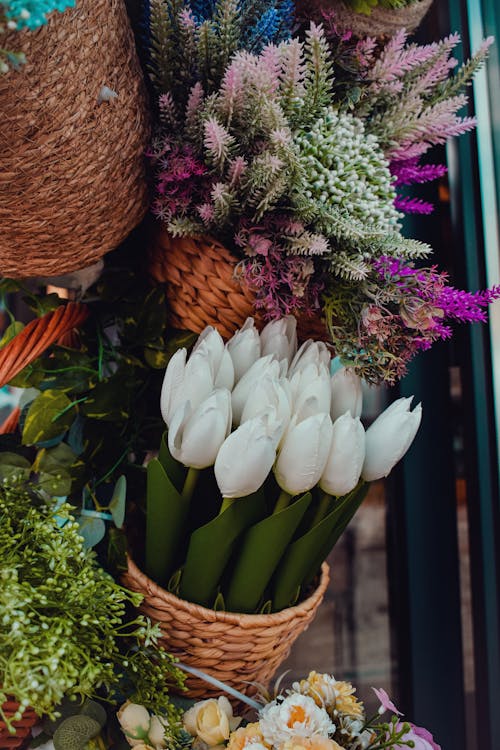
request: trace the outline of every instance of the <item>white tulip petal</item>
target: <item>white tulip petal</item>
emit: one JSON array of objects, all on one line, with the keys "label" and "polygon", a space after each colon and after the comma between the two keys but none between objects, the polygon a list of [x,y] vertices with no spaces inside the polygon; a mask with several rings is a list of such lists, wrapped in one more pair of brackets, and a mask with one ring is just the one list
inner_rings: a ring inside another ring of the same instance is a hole
[{"label": "white tulip petal", "polygon": [[230,392],[234,386],[235,378],[234,366],[232,360],[232,359],[227,349],[224,349],[220,362],[219,368],[215,378],[215,388],[227,388]]},{"label": "white tulip petal", "polygon": [[308,401],[311,396],[316,396],[318,407],[317,413],[329,413],[331,400],[330,378],[329,373],[324,364],[309,363],[303,370],[297,371],[291,379],[291,386],[293,401],[293,412],[300,412],[304,403]]},{"label": "white tulip petal", "polygon": [[256,382],[250,396],[246,401],[241,418],[241,424],[257,416],[269,413],[271,409],[275,411],[278,420],[283,423],[283,430],[287,426],[291,416],[291,404],[288,389],[282,384],[288,382],[285,380],[279,380],[267,374],[262,377],[262,379]]},{"label": "white tulip petal", "polygon": [[272,321],[265,326],[260,335],[263,355],[272,354],[280,361],[285,359],[288,365],[296,352],[297,346],[297,324],[296,319],[292,316],[287,316],[278,320]]},{"label": "white tulip petal", "polygon": [[366,455],[362,472],[363,478],[367,481],[373,481],[388,476],[391,471],[406,453],[414,439],[420,425],[422,414],[421,405],[417,406],[413,412],[408,411],[412,399],[399,399],[380,415],[368,429],[366,433]]},{"label": "white tulip petal", "polygon": [[332,399],[331,408],[331,415],[333,422],[348,410],[353,417],[360,417],[362,410],[362,388],[361,379],[356,374],[352,368],[340,368],[331,378],[331,395]]},{"label": "white tulip petal", "polygon": [[301,345],[292,361],[289,370],[289,374],[292,375],[299,370],[303,369],[312,362],[318,364],[322,363],[329,369],[331,361],[331,356],[329,350],[324,342],[317,342],[312,340],[308,340]]},{"label": "white tulip petal", "polygon": [[266,375],[277,378],[279,375],[279,363],[273,359],[273,355],[268,355],[258,359],[239,381],[232,392],[233,423],[239,426],[246,402],[251,395],[256,383]]},{"label": "white tulip petal", "polygon": [[337,419],[333,425],[330,452],[319,484],[321,489],[328,494],[339,497],[346,495],[354,489],[359,481],[365,457],[365,431],[359,418],[353,418],[349,411]]},{"label": "white tulip petal", "polygon": [[230,392],[225,389],[219,389],[213,393],[193,411],[189,402],[179,408],[174,415],[168,437],[169,449],[174,458],[187,466],[199,469],[205,468],[214,464],[220,447],[226,438],[230,428],[231,410]]},{"label": "white tulip petal", "polygon": [[161,390],[160,403],[161,412],[163,419],[168,426],[175,410],[179,403],[179,393],[181,389],[185,370],[187,351],[183,348],[176,351],[170,360],[166,369]]},{"label": "white tulip petal", "polygon": [[294,496],[312,489],[318,482],[324,470],[330,450],[332,427],[330,416],[326,414],[317,414],[298,424],[291,422],[282,444],[275,467],[276,480],[282,489]]},{"label": "white tulip petal", "polygon": [[233,362],[235,377],[236,384],[241,378],[261,356],[261,344],[259,334],[255,327],[253,318],[247,318],[246,322],[240,330],[236,332],[228,342],[226,346]]},{"label": "white tulip petal", "polygon": [[214,467],[215,476],[220,490],[223,497],[232,498],[244,497],[255,492],[262,486],[273,466],[276,456],[276,448],[282,426],[278,421],[268,415],[264,417],[257,417],[244,423],[228,436],[220,448]]}]

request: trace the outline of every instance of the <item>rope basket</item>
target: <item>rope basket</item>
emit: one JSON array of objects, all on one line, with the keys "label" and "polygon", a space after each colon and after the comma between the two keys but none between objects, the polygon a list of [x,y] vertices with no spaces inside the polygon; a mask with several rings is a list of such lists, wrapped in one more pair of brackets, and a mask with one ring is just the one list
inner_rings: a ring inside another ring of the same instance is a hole
[{"label": "rope basket", "polygon": [[[31,736],[31,730],[38,720],[36,713],[31,708],[26,708],[21,719],[13,723],[15,730],[15,734],[10,733],[4,721],[0,720],[0,750],[14,750],[23,746]],[[2,705],[2,710],[5,716],[10,719],[16,714],[20,707],[19,703],[13,700],[9,700]]]},{"label": "rope basket", "polygon": [[419,0],[405,7],[397,9],[391,9],[380,7],[374,7],[369,15],[356,12],[348,5],[341,0],[300,0],[299,7],[305,16],[310,16],[314,13],[321,18],[321,11],[334,11],[334,22],[339,31],[352,31],[356,37],[383,37],[392,36],[402,29],[412,32],[419,26],[432,4],[432,0]]},{"label": "rope basket", "polygon": [[[329,566],[324,562],[318,587],[308,598],[297,605],[273,614],[259,615],[240,614],[216,611],[182,600],[163,589],[146,576],[129,557],[128,570],[122,577],[122,585],[145,596],[139,610],[153,621],[160,624],[163,634],[160,643],[164,648],[189,666],[199,669],[245,694],[254,693],[256,689],[251,683],[267,686],[279,667],[289,654],[292,645],[298,637],[311,623],[324,596],[329,580]],[[186,682],[188,696],[192,698],[216,697],[221,692],[209,687],[202,679],[189,675]]]},{"label": "rope basket", "polygon": [[[170,322],[173,327],[199,333],[208,325],[215,326],[223,338],[230,338],[244,323],[247,317],[252,316],[260,328],[264,323],[264,318],[255,308],[255,294],[235,276],[235,270],[237,262],[232,254],[218,241],[205,236],[197,237],[173,237],[159,225],[152,243],[150,254],[149,271],[155,281],[165,285],[165,291],[170,313]],[[303,340],[310,338],[325,340],[329,337],[325,325],[320,319],[302,316],[298,321],[299,338]]]},{"label": "rope basket", "polygon": [[[0,76],[0,99],[2,103],[2,122],[0,126],[0,151],[3,157],[0,177],[0,275],[16,278],[60,275],[90,265],[119,244],[141,220],[148,206],[144,154],[149,138],[146,94],[124,0],[78,0],[76,8],[51,14],[46,25],[35,31],[12,32],[4,35],[3,46],[24,52],[28,61],[20,68]],[[116,93],[117,97],[98,103],[103,86]]]}]

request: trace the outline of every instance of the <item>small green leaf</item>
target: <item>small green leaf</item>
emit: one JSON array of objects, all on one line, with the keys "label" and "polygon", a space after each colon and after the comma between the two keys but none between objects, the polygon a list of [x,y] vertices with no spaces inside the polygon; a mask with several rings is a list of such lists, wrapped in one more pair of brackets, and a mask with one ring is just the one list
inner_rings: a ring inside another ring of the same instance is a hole
[{"label": "small green leaf", "polygon": [[212,608],[215,612],[219,611],[223,612],[226,611],[226,607],[223,594],[219,592],[216,597]]},{"label": "small green leaf", "polygon": [[271,614],[272,610],[272,601],[268,599],[262,606],[259,611],[259,615],[260,614],[264,615]]},{"label": "small green leaf", "polygon": [[8,480],[18,476],[23,480],[28,479],[31,472],[31,466],[29,461],[24,457],[12,452],[2,452],[0,455],[0,482],[7,479]]},{"label": "small green leaf", "polygon": [[22,433],[22,441],[24,445],[32,445],[51,440],[64,433],[71,425],[75,417],[76,408],[66,395],[56,390],[48,390],[41,393],[30,405],[26,417]]},{"label": "small green leaf", "polygon": [[97,545],[103,538],[105,534],[106,528],[104,521],[99,518],[87,516],[82,516],[78,518],[80,533],[84,540],[86,548],[91,548]]},{"label": "small green leaf", "polygon": [[92,717],[83,715],[68,717],[57,729],[54,734],[53,740],[55,750],[83,750],[87,742],[98,734],[101,728],[100,724]]},{"label": "small green leaf", "polygon": [[174,572],[169,580],[166,589],[171,593],[177,596],[179,592],[180,584],[182,576],[182,568],[180,568]]},{"label": "small green leaf", "polygon": [[115,524],[118,529],[122,528],[124,523],[127,485],[125,476],[121,475],[116,482],[111,500],[108,507],[112,515]]},{"label": "small green leaf", "polygon": [[144,357],[146,362],[151,368],[156,369],[165,369],[167,365],[170,358],[164,348],[145,347],[144,352]]},{"label": "small green leaf", "polygon": [[8,343],[19,333],[24,329],[24,324],[19,321],[15,321],[6,328],[4,333],[0,341],[0,349],[4,347]]}]

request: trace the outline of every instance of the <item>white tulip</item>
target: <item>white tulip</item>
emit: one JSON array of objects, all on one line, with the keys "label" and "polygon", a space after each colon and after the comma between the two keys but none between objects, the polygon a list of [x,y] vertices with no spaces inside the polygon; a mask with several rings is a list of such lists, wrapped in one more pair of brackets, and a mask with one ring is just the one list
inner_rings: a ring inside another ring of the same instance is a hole
[{"label": "white tulip", "polygon": [[406,453],[414,439],[420,425],[422,414],[422,408],[420,403],[412,412],[410,410],[413,397],[399,399],[389,406],[373,423],[366,432],[366,454],[362,472],[362,477],[367,481],[373,481],[388,476],[391,471]]},{"label": "white tulip", "polygon": [[289,370],[289,376],[291,376],[298,370],[304,369],[309,363],[313,362],[317,364],[322,363],[329,369],[331,361],[331,355],[325,343],[311,340],[306,340],[301,346],[292,360]]},{"label": "white tulip", "polygon": [[286,360],[289,365],[297,350],[297,320],[292,316],[286,316],[281,319],[269,322],[263,329],[260,335],[262,350],[262,355],[274,354],[278,361]]},{"label": "white tulip", "polygon": [[227,389],[217,389],[193,411],[190,402],[183,403],[173,415],[168,434],[168,444],[171,455],[186,466],[199,469],[214,465],[220,447],[231,430],[231,395]]},{"label": "white tulip", "polygon": [[223,340],[218,331],[211,326],[207,326],[200,334],[193,348],[191,356],[198,352],[202,351],[207,357],[210,363],[212,371],[212,375],[215,388],[226,388],[230,390],[233,388],[235,379],[233,363],[230,354],[226,348]]},{"label": "white tulip", "polygon": [[257,382],[267,375],[273,378],[280,378],[280,363],[273,358],[272,354],[259,358],[243,376],[236,385],[232,393],[232,401],[233,425],[240,425],[243,410],[247,401],[251,396]]},{"label": "white tulip", "polygon": [[330,413],[331,396],[330,377],[329,372],[324,363],[311,362],[302,369],[297,370],[290,379],[290,386],[292,394],[293,413],[300,413],[306,401],[311,404],[310,397],[316,397],[317,409],[316,413]]},{"label": "white tulip", "polygon": [[193,410],[214,390],[214,382],[211,363],[206,353],[200,349],[189,357],[186,363],[186,349],[180,349],[173,355],[168,364],[161,389],[160,404],[161,412],[165,423],[169,426],[175,412],[181,405],[189,401]]},{"label": "white tulip", "polygon": [[263,484],[270,472],[276,458],[276,448],[283,430],[283,425],[272,410],[266,414],[256,417],[245,422],[227,437],[220,449],[214,467],[215,476],[222,496],[226,498],[234,498],[243,497],[257,491]]},{"label": "white tulip", "polygon": [[321,489],[328,494],[339,497],[346,495],[354,489],[359,481],[365,457],[365,432],[359,417],[353,418],[349,410],[334,422],[330,450],[326,465],[319,483]]},{"label": "white tulip", "polygon": [[227,343],[226,348],[230,355],[233,363],[235,378],[236,384],[241,378],[259,358],[261,355],[261,343],[259,333],[254,325],[254,319],[249,316],[242,328],[237,331]]},{"label": "white tulip", "polygon": [[277,419],[283,423],[283,430],[287,428],[291,415],[291,394],[289,381],[285,379],[279,379],[266,374],[261,379],[256,382],[248,399],[244,407],[241,419],[241,424],[257,416],[267,413],[270,409],[274,409],[277,415]]},{"label": "white tulip", "polygon": [[356,374],[352,368],[341,367],[331,378],[331,395],[332,399],[331,408],[331,417],[334,422],[349,410],[353,417],[360,417],[362,410],[362,386],[360,377]]},{"label": "white tulip", "polygon": [[275,475],[278,483],[283,490],[293,496],[303,493],[313,488],[319,481],[323,473],[330,450],[332,431],[332,424],[329,414],[314,414],[298,423],[296,414],[293,416],[284,437],[275,467]]}]

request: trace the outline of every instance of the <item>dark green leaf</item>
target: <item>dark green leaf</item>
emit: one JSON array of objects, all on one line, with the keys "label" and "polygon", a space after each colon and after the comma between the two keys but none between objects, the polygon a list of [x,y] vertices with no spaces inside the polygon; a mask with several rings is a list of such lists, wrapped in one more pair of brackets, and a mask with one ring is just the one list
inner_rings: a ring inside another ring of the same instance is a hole
[{"label": "dark green leaf", "polygon": [[127,561],[127,539],[123,530],[111,527],[109,528],[108,551],[108,564],[115,572],[122,572],[126,571],[128,566]]},{"label": "dark green leaf", "polygon": [[31,463],[24,457],[12,452],[0,452],[0,482],[11,479],[15,477],[19,477],[24,480],[29,478],[31,471]]},{"label": "dark green leaf", "polygon": [[187,473],[187,469],[179,462],[172,457],[168,448],[168,439],[167,432],[164,432],[161,442],[158,458],[166,473],[174,486],[179,493],[181,493],[183,488]]},{"label": "dark green leaf", "polygon": [[39,451],[34,462],[33,469],[39,475],[38,479],[39,483],[46,492],[53,496],[64,496],[70,494],[72,483],[72,476],[71,471],[77,460],[77,458],[69,446],[62,442],[54,448],[44,448]]},{"label": "dark green leaf", "polygon": [[247,613],[255,612],[274,573],[312,499],[311,493],[307,493],[279,512],[264,519],[248,530],[238,548],[230,581],[226,595],[226,603],[229,611]]},{"label": "dark green leaf", "polygon": [[22,442],[26,445],[32,445],[53,439],[62,434],[71,426],[76,414],[76,408],[65,394],[54,390],[48,390],[43,392],[30,404],[24,424],[22,435]]},{"label": "dark green leaf", "polygon": [[102,730],[107,721],[107,713],[103,706],[99,703],[86,697],[80,709],[79,715],[83,716],[87,716],[95,720],[99,725]]},{"label": "dark green leaf", "polygon": [[239,498],[222,513],[204,526],[196,530],[191,536],[180,589],[181,596],[186,600],[210,607],[213,602],[224,571],[234,551],[238,539],[245,530],[263,518],[266,513],[264,492],[260,490],[244,498]]},{"label": "dark green leaf", "polygon": [[147,503],[146,526],[146,547],[145,551],[146,573],[154,580],[161,585],[165,585],[175,568],[178,550],[182,542],[190,505],[181,496],[158,459],[152,459],[147,466]]},{"label": "dark green leaf", "polygon": [[366,495],[367,489],[366,485],[362,485],[337,503],[329,514],[311,529],[290,545],[279,565],[272,584],[273,604],[273,610],[278,611],[290,605],[296,595],[297,589],[310,580],[317,572],[321,564],[325,559]]}]

